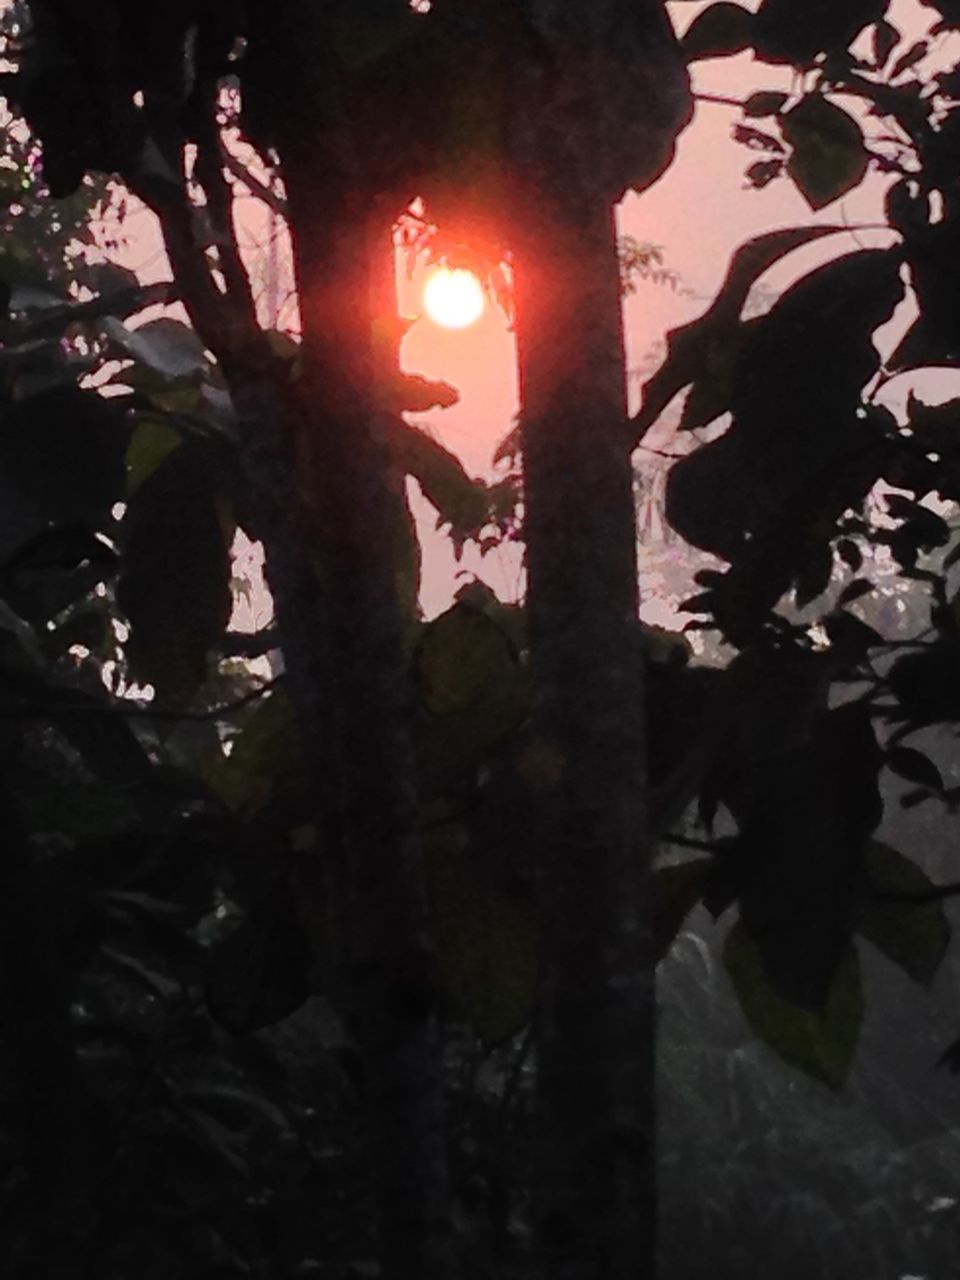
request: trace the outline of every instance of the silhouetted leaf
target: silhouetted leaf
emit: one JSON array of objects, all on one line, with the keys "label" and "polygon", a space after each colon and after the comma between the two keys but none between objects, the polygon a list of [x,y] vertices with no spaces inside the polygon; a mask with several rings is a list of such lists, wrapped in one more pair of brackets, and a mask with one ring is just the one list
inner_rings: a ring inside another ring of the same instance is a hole
[{"label": "silhouetted leaf", "polygon": [[885,756],[886,763],[893,772],[906,780],[926,787],[935,791],[942,791],[944,784],[938,768],[928,757],[914,748],[899,746],[895,746],[888,749]]},{"label": "silhouetted leaf", "polygon": [[132,433],[126,455],[127,483],[127,494],[131,496],[145,479],[181,444],[182,435],[160,417],[141,415]]},{"label": "silhouetted leaf", "polygon": [[477,768],[491,749],[522,723],[528,709],[528,678],[510,636],[488,614],[461,601],[426,627],[416,654],[416,669],[425,713],[420,754],[427,788],[440,787],[466,770]]},{"label": "silhouetted leaf", "polygon": [[232,736],[229,756],[219,753],[207,762],[203,771],[204,780],[230,809],[250,815],[260,809],[279,791],[302,786],[304,781],[304,765],[300,741],[289,698],[282,690],[274,690],[244,712],[237,731]]},{"label": "silhouetted leaf", "polygon": [[[668,333],[666,358],[644,386],[642,407],[631,423],[639,440],[678,393],[693,383],[691,398],[699,394],[709,409],[689,410],[684,419],[684,429],[691,429],[711,421],[729,407],[735,360],[754,321],[741,322],[740,316],[751,289],[761,275],[787,254],[817,239],[846,230],[838,225],[781,229],[761,235],[742,244],[735,253],[716,298],[704,315]],[[699,382],[722,387],[722,392],[697,391]]]},{"label": "silhouetted leaf", "polygon": [[758,91],[749,95],[743,106],[744,115],[753,118],[763,118],[778,114],[789,100],[790,95],[784,92],[776,91]]},{"label": "silhouetted leaf", "polygon": [[281,880],[262,898],[251,907],[242,923],[210,951],[207,967],[206,999],[212,1015],[219,1024],[235,1035],[247,1035],[280,1021],[301,1006],[309,995],[310,953],[289,887]]},{"label": "silhouetted leaf", "polygon": [[[836,545],[836,550],[842,561],[855,573],[859,572],[863,563],[863,555],[857,543],[853,539],[843,538]],[[853,582],[847,586],[854,586]]]},{"label": "silhouetted leaf", "polygon": [[752,14],[740,5],[724,0],[719,0],[695,17],[682,39],[681,47],[687,63],[710,58],[725,57],[742,52],[752,44],[753,28]]},{"label": "silhouetted leaf", "polygon": [[869,159],[860,126],[852,116],[819,94],[809,94],[781,118],[784,139],[793,147],[793,153],[786,169],[814,211],[824,207],[856,187],[866,174]]},{"label": "silhouetted leaf", "polygon": [[229,551],[235,529],[219,492],[211,461],[200,449],[181,446],[165,458],[130,496],[123,523],[122,571],[118,584],[118,601],[132,627],[126,653],[137,678],[154,686],[159,696],[185,702],[207,678],[208,658],[226,628],[232,606]]},{"label": "silhouetted leaf", "polygon": [[113,317],[106,317],[102,324],[103,331],[120,353],[131,357],[164,376],[173,379],[200,373],[208,368],[204,346],[194,330],[187,325],[170,317],[161,317],[132,329]]},{"label": "silhouetted leaf", "polygon": [[889,77],[892,81],[913,67],[930,52],[929,42],[924,39],[916,42],[910,46],[906,52],[897,59],[890,71]]},{"label": "silhouetted leaf", "polygon": [[887,893],[921,894],[932,889],[932,882],[922,869],[887,844],[874,840],[869,843],[864,856],[868,885],[859,913],[858,931],[916,982],[927,987],[932,981],[949,945],[951,930],[942,902],[917,903],[880,901],[873,895]]},{"label": "silhouetted leaf", "polygon": [[657,869],[655,873],[656,896],[655,915],[655,954],[658,962],[666,956],[686,917],[704,894],[715,865],[714,858],[702,858]]},{"label": "silhouetted leaf", "polygon": [[930,723],[960,719],[960,645],[953,639],[939,641],[916,652],[905,654],[896,661],[886,677],[888,684],[911,719],[919,723]]},{"label": "silhouetted leaf", "polygon": [[882,19],[875,24],[872,45],[874,63],[877,69],[882,69],[886,64],[901,38],[901,34],[897,27],[885,19]]},{"label": "silhouetted leaf", "polygon": [[855,579],[845,586],[837,600],[838,607],[843,607],[852,603],[861,598],[875,589],[875,584],[867,579]]},{"label": "silhouetted leaf", "polygon": [[458,458],[423,430],[399,421],[394,424],[391,438],[397,463],[418,481],[425,496],[437,510],[440,523],[449,527],[456,548],[469,538],[475,538],[491,518],[490,493],[484,481],[470,478]]},{"label": "silhouetted leaf", "polygon": [[767,160],[759,161],[749,166],[745,172],[745,176],[752,187],[758,190],[763,189],[782,174],[785,168],[785,160],[778,158]]},{"label": "silhouetted leaf", "polygon": [[724,949],[724,963],[733,983],[740,1005],[754,1032],[786,1062],[834,1089],[842,1087],[852,1065],[863,1015],[863,999],[858,958],[854,950],[850,950],[837,970],[830,987],[822,1017],[789,1003],[775,992],[763,967],[759,949],[741,925],[737,924],[730,931]]}]

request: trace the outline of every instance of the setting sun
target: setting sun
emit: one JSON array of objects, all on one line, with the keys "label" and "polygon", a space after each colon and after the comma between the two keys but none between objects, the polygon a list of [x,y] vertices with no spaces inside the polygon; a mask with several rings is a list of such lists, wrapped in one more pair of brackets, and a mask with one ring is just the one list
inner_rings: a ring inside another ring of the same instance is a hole
[{"label": "setting sun", "polygon": [[484,309],[484,298],[482,286],[474,273],[465,269],[452,269],[444,267],[436,270],[430,277],[424,289],[424,305],[427,313],[434,322],[444,327],[455,329],[464,328],[475,322],[481,315]]}]

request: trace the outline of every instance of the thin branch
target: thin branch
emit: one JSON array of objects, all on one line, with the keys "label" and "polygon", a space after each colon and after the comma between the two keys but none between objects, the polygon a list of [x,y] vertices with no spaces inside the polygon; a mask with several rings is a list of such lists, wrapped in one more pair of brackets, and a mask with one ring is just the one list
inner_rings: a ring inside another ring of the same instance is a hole
[{"label": "thin branch", "polygon": [[288,208],[286,199],[278,194],[273,188],[254,175],[221,141],[220,148],[221,160],[224,168],[245,186],[253,196],[261,201],[274,212],[285,219],[288,215]]},{"label": "thin branch", "polygon": [[693,93],[693,99],[697,102],[703,102],[709,104],[726,106],[738,109],[743,109],[744,103],[742,100],[726,96],[706,93]]},{"label": "thin branch", "polygon": [[660,837],[661,842],[672,844],[678,847],[715,854],[723,848],[723,841],[708,841],[682,835],[678,833],[666,833]]},{"label": "thin branch", "polygon": [[280,647],[280,636],[275,626],[256,632],[228,632],[218,647],[225,657],[259,658]]},{"label": "thin branch", "polygon": [[252,331],[259,332],[259,324],[250,280],[242,261],[238,246],[232,210],[233,192],[226,178],[222,162],[222,143],[215,120],[207,120],[203,138],[198,139],[195,171],[207,198],[207,211],[216,236],[216,248],[227,289],[227,297],[240,311],[248,328]]}]

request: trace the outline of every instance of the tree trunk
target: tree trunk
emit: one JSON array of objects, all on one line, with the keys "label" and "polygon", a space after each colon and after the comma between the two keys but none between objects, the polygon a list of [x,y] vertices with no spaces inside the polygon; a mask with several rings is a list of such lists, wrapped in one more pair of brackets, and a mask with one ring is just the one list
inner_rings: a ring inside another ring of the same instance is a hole
[{"label": "tree trunk", "polygon": [[543,948],[538,1028],[540,1247],[545,1276],[558,1280],[635,1280],[655,1274],[654,1087],[654,974],[649,847],[646,842],[642,666],[639,648],[635,517],[630,456],[625,443],[625,380],[618,262],[612,209],[595,199],[553,201],[542,187],[525,205],[530,213],[515,230],[517,321],[524,460],[531,652],[536,692],[535,739],[526,765],[541,788],[539,895]]},{"label": "tree trunk", "polygon": [[[303,332],[302,373],[296,388],[300,483],[311,507],[307,536],[313,540],[334,681],[331,733],[344,859],[333,884],[347,1017],[362,1054],[372,1170],[379,1221],[382,1274],[389,1280],[449,1280],[452,1275],[439,1025],[439,976],[430,942],[419,835],[410,723],[414,701],[392,553],[400,483],[389,453],[390,416],[382,396],[388,371],[374,334],[395,211],[382,207],[354,164],[357,145],[337,98],[337,70],[316,46],[276,69],[298,111],[285,118],[278,140],[287,192]],[[327,126],[321,136],[303,129],[302,108],[313,106]]]}]

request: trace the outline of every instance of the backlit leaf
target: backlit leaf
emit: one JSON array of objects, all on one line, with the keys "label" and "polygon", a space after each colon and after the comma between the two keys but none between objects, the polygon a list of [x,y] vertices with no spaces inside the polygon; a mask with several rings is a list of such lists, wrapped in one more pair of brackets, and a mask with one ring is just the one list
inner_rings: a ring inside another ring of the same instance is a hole
[{"label": "backlit leaf", "polygon": [[793,153],[786,169],[813,210],[821,209],[850,191],[861,182],[867,171],[869,158],[860,126],[851,115],[819,94],[809,94],[780,119],[784,138],[793,148]]},{"label": "backlit leaf", "polygon": [[829,991],[822,1016],[789,1003],[775,992],[764,969],[759,949],[739,922],[730,931],[724,949],[724,964],[730,976],[741,1007],[752,1028],[784,1061],[834,1089],[842,1087],[852,1065],[863,1015],[863,1000],[859,961],[852,948],[838,967]]},{"label": "backlit leaf", "polygon": [[927,987],[935,975],[949,945],[951,930],[942,902],[932,901],[926,903],[888,902],[876,899],[873,894],[894,893],[921,894],[932,889],[932,882],[921,868],[886,843],[874,839],[865,850],[865,864],[869,887],[861,908],[857,926],[860,933],[916,982]]}]

